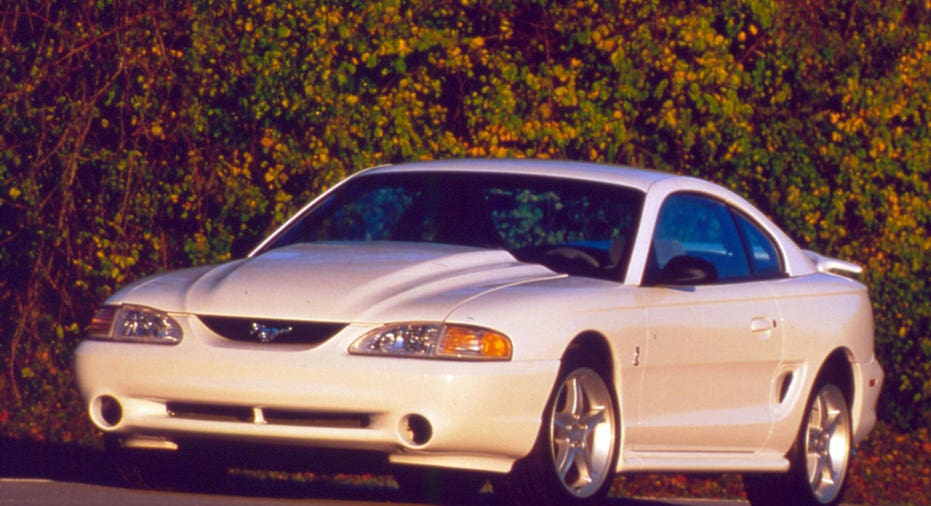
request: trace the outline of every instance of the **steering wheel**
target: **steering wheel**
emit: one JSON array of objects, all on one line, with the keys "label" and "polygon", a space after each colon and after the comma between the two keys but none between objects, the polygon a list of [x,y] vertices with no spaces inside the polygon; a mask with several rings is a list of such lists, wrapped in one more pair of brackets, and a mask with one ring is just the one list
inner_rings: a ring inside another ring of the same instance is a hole
[{"label": "steering wheel", "polygon": [[559,246],[546,251],[543,255],[548,256],[555,256],[571,260],[582,260],[596,270],[600,267],[600,262],[592,255],[578,248],[566,246]]}]

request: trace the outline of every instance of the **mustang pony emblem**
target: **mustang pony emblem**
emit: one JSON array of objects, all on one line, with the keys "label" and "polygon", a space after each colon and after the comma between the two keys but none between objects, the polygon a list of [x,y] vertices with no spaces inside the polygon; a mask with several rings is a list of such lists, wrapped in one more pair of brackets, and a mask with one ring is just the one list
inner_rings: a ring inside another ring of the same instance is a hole
[{"label": "mustang pony emblem", "polygon": [[282,328],[278,328],[264,325],[254,321],[251,325],[250,336],[257,338],[261,343],[270,343],[275,340],[278,336],[292,332],[293,328],[289,326]]}]

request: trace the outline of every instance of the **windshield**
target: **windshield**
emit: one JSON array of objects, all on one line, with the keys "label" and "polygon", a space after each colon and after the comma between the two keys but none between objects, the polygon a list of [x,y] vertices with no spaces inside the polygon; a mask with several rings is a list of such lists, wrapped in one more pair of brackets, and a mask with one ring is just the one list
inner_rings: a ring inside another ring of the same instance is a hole
[{"label": "windshield", "polygon": [[639,220],[643,197],[641,192],[629,188],[592,182],[531,176],[478,173],[418,173],[365,174],[348,181],[290,225],[265,250],[301,242],[347,242],[392,241],[439,243],[508,250],[519,260],[544,264],[558,272],[618,280],[626,273],[628,250]]}]

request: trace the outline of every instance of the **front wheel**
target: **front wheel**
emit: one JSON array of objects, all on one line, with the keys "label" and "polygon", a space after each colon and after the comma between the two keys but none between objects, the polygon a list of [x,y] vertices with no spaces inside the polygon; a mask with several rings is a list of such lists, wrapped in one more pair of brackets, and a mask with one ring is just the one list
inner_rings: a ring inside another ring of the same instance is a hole
[{"label": "front wheel", "polygon": [[570,361],[566,364],[545,411],[543,423],[536,447],[527,458],[516,463],[511,473],[501,485],[508,497],[518,504],[576,504],[599,503],[612,483],[617,457],[618,420],[615,398],[602,373],[583,364],[574,364]]},{"label": "front wheel", "polygon": [[805,418],[790,454],[790,471],[781,475],[748,475],[744,477],[745,489],[753,506],[785,504],[812,505],[834,505],[839,503],[845,487],[851,452],[851,419],[846,397],[842,389],[832,382],[824,382],[819,384],[808,404]]}]

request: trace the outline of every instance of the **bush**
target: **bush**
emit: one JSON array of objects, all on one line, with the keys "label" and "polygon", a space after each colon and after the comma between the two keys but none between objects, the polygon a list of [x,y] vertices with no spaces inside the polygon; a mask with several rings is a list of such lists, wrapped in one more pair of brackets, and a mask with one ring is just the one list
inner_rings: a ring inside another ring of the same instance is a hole
[{"label": "bush", "polygon": [[921,426],[931,417],[931,290],[928,286],[930,114],[925,101],[931,94],[931,21],[926,4],[856,0],[804,3],[754,0],[680,4],[476,0],[388,2],[278,1],[41,2],[17,0],[0,11],[0,242],[0,330],[4,368],[0,387],[2,431],[65,441],[89,433],[71,384],[70,356],[95,307],[116,287],[145,274],[176,267],[227,260],[231,250],[253,243],[308,199],[356,169],[375,164],[427,158],[529,156],[605,161],[694,174],[728,184],[766,210],[806,247],[864,263],[877,317],[877,349],[888,374],[881,415],[904,429]]}]

